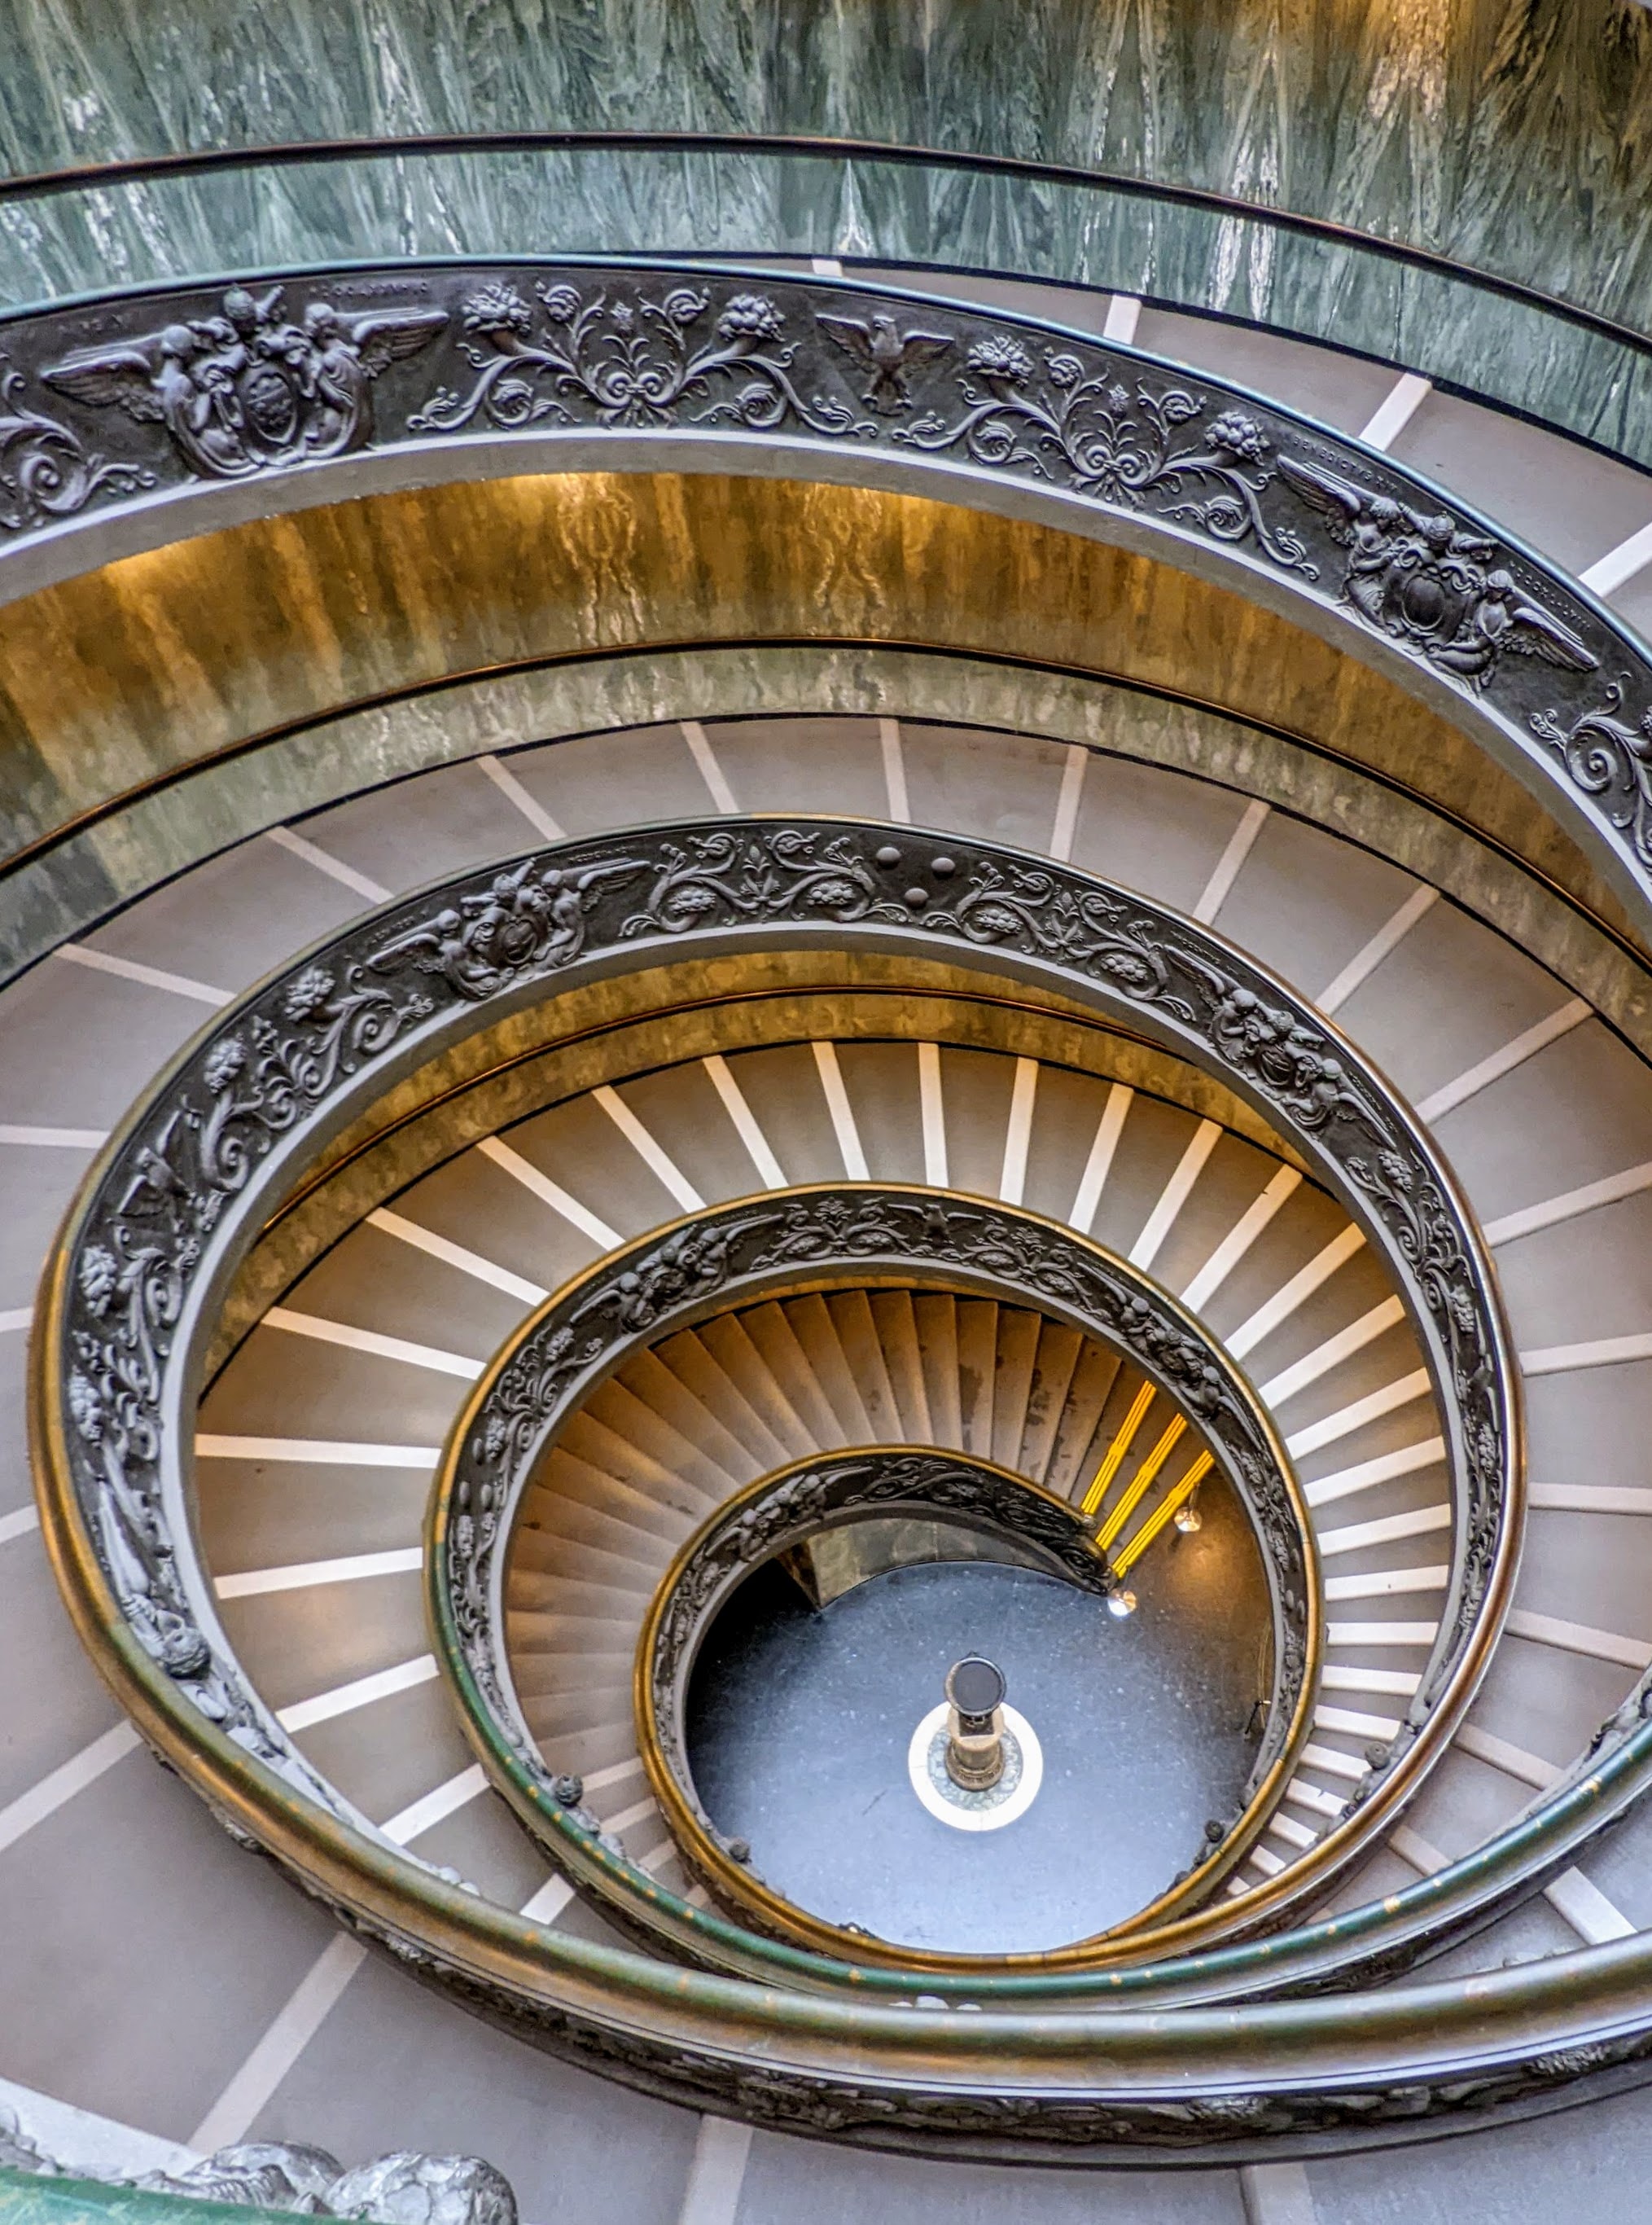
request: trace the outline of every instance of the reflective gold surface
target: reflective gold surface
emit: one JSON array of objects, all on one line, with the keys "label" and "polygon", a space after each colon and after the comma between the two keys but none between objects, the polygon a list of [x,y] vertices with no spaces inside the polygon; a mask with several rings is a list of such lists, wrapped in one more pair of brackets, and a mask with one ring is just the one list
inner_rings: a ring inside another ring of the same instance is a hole
[{"label": "reflective gold surface", "polygon": [[1620,913],[1568,838],[1462,733],[1370,669],[1286,621],[1168,566],[1053,529],[918,498],[813,484],[705,476],[583,474],[450,484],[272,517],[123,560],[0,609],[0,826],[11,849],[25,847],[183,767],[356,703],[516,662],[708,641],[921,643],[1129,678],[1300,733],[1434,799],[1507,846],[1599,915],[1621,925]]},{"label": "reflective gold surface", "polygon": [[765,990],[754,995],[749,960],[693,961],[611,979],[548,998],[469,1038],[402,1082],[320,1155],[313,1178],[250,1254],[225,1300],[208,1365],[209,1380],[260,1315],[344,1232],[430,1168],[478,1140],[571,1095],[642,1072],[723,1049],[792,1041],[892,1037],[1024,1055],[1117,1081],[1186,1107],[1300,1167],[1300,1154],[1223,1083],[1157,1046],[1095,1023],[1054,996],[932,960],[794,950],[765,954]]}]

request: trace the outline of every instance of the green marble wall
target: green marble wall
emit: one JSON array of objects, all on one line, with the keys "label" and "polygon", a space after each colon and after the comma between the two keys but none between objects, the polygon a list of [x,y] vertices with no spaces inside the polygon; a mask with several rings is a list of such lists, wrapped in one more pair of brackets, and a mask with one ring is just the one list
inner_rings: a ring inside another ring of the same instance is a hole
[{"label": "green marble wall", "polygon": [[[1645,186],[1652,149],[1652,16],[1629,0],[0,0],[0,167],[24,172],[144,152],[333,136],[573,126],[832,134],[1095,167],[1216,188],[1436,249],[1644,325],[1652,323],[1652,243]],[[1236,277],[1266,289],[1267,243],[1235,236],[1221,248]],[[272,232],[305,194],[290,179],[253,187]],[[102,212],[118,276],[121,210],[112,196]],[[615,181],[610,215],[625,230],[624,183]]]},{"label": "green marble wall", "polygon": [[[130,285],[377,257],[629,252],[839,257],[924,288],[953,268],[1149,297],[1163,303],[1243,318],[1380,358],[1586,437],[1640,464],[1652,466],[1652,354],[1456,276],[1250,219],[1142,197],[1107,182],[972,172],[941,156],[922,164],[754,148],[733,139],[701,150],[608,147],[341,158],[301,168],[239,169],[0,201],[0,311]],[[1095,295],[1068,294],[1055,314],[1093,330],[1103,312]]]}]

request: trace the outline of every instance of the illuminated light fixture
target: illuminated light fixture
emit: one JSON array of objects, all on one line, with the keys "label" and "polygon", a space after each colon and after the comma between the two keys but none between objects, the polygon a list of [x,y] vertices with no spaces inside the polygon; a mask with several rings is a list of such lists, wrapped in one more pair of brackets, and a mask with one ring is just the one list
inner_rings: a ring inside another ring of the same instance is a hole
[{"label": "illuminated light fixture", "polygon": [[1174,1525],[1179,1532],[1185,1535],[1197,1533],[1202,1527],[1202,1517],[1195,1503],[1191,1499],[1176,1509],[1174,1518]]},{"label": "illuminated light fixture", "polygon": [[1186,1419],[1178,1415],[1171,1420],[1096,1533],[1098,1544],[1105,1551],[1122,1531],[1131,1514],[1150,1489],[1169,1455],[1187,1429]]},{"label": "illuminated light fixture", "polygon": [[1126,1620],[1136,1612],[1137,1602],[1136,1593],[1127,1588],[1115,1591],[1108,1594],[1106,1603],[1108,1612],[1115,1620]]},{"label": "illuminated light fixture", "polygon": [[1142,1383],[1080,1503],[1080,1512],[1086,1517],[1092,1514],[1100,1505],[1127,1454],[1155,1395],[1152,1384]]},{"label": "illuminated light fixture", "polygon": [[1116,1576],[1122,1578],[1171,1520],[1187,1509],[1200,1481],[1213,1464],[1213,1455],[1202,1451],[1130,1541],[1112,1557],[1111,1565]]}]

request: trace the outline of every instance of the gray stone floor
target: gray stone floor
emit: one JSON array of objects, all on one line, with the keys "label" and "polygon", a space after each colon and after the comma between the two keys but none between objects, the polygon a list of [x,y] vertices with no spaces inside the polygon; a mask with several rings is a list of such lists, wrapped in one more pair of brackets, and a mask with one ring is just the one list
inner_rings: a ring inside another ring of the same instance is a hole
[{"label": "gray stone floor", "polygon": [[[695,1675],[689,1738],[697,1786],[717,1825],[751,1841],[755,1870],[802,1907],[905,1943],[959,1952],[1030,1951],[1065,1943],[1105,1928],[1148,1904],[1195,1855],[1206,1817],[1234,1815],[1255,1748],[1245,1734],[1256,1640],[1246,1614],[1192,1620],[1174,1609],[1173,1583],[1142,1584],[1138,1613],[1119,1623],[1092,1597],[1035,1571],[984,1563],[946,1563],[895,1569],[865,1582],[816,1613],[779,1572],[760,1572],[713,1634]],[[940,1700],[946,1668],[971,1650],[986,1652],[1006,1670],[1010,1700],[1033,1724],[1045,1752],[1043,1787],[1024,1816],[993,1832],[959,1832],[924,1810],[908,1780],[907,1746],[918,1720]]]}]

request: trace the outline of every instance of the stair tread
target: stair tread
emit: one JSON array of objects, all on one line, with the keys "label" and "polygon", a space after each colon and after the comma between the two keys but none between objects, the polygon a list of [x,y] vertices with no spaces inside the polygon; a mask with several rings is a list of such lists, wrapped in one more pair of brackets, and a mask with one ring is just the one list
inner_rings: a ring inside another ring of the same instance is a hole
[{"label": "stair tread", "polygon": [[682,1489],[674,1497],[644,1489],[612,1474],[570,1449],[565,1439],[557,1444],[522,1496],[522,1518],[529,1518],[541,1494],[554,1501],[571,1500],[649,1537],[662,1534],[687,1534],[706,1517],[706,1508],[699,1495]]},{"label": "stair tread", "polygon": [[752,1338],[744,1315],[725,1313],[699,1326],[699,1339],[725,1373],[738,1388],[782,1449],[781,1458],[805,1458],[816,1448],[816,1441]]},{"label": "stair tread", "polygon": [[1089,1475],[1086,1462],[1101,1417],[1122,1369],[1120,1358],[1093,1340],[1088,1340],[1079,1355],[1068,1398],[1058,1423],[1055,1448],[1047,1470],[1047,1482],[1065,1497],[1076,1497]]},{"label": "stair tread", "polygon": [[883,1354],[881,1338],[864,1290],[833,1292],[826,1302],[845,1357],[866,1415],[870,1442],[897,1442],[902,1434],[900,1414]]},{"label": "stair tread", "polygon": [[992,1457],[992,1419],[997,1368],[998,1307],[994,1301],[970,1298],[957,1300],[958,1370],[959,1388],[959,1410],[965,1451],[988,1460]]},{"label": "stair tread", "polygon": [[737,1318],[795,1412],[810,1442],[824,1450],[850,1442],[839,1416],[815,1373],[787,1308],[774,1300],[746,1310]]},{"label": "stair tread", "polygon": [[698,1332],[685,1330],[655,1348],[653,1355],[671,1371],[742,1448],[747,1456],[766,1468],[783,1464],[791,1451],[786,1438],[774,1429],[748,1394],[744,1380],[730,1373]]},{"label": "stair tread", "polygon": [[698,1499],[702,1513],[722,1502],[732,1487],[732,1478],[710,1463],[694,1463],[693,1473],[656,1453],[585,1407],[571,1416],[560,1432],[560,1443],[598,1470],[613,1474],[644,1495],[674,1496],[679,1505],[686,1493]]},{"label": "stair tread", "polygon": [[1080,1330],[1065,1324],[1045,1321],[1035,1353],[1017,1466],[1038,1480],[1046,1480],[1054,1451],[1063,1411],[1086,1340]]},{"label": "stair tread", "polygon": [[1018,1467],[1041,1326],[1041,1316],[1029,1309],[1000,1308],[993,1400],[992,1456],[1001,1466],[1014,1468]]},{"label": "stair tread", "polygon": [[917,1293],[913,1299],[913,1311],[934,1440],[938,1444],[958,1451],[965,1448],[959,1373],[956,1300],[949,1293]]},{"label": "stair tread", "polygon": [[871,1294],[869,1301],[898,1412],[900,1437],[908,1442],[930,1443],[934,1439],[911,1291],[883,1290]]},{"label": "stair tread", "polygon": [[785,1310],[808,1365],[834,1413],[844,1444],[863,1444],[876,1441],[871,1423],[825,1299],[816,1293],[789,1301]]},{"label": "stair tread", "polygon": [[611,1379],[587,1400],[581,1410],[582,1418],[607,1430],[616,1444],[625,1447],[634,1467],[643,1462],[661,1474],[676,1474],[707,1493],[721,1497],[759,1472],[756,1465],[732,1439],[724,1439],[727,1457],[714,1455],[688,1436],[618,1379]]},{"label": "stair tread", "polygon": [[731,1476],[775,1463],[768,1443],[737,1426],[736,1417],[724,1410],[711,1385],[691,1385],[680,1367],[667,1360],[667,1349],[674,1349],[680,1356],[688,1340],[674,1337],[666,1347],[649,1348],[634,1354],[606,1388],[611,1395],[617,1391],[635,1398],[640,1406]]}]

